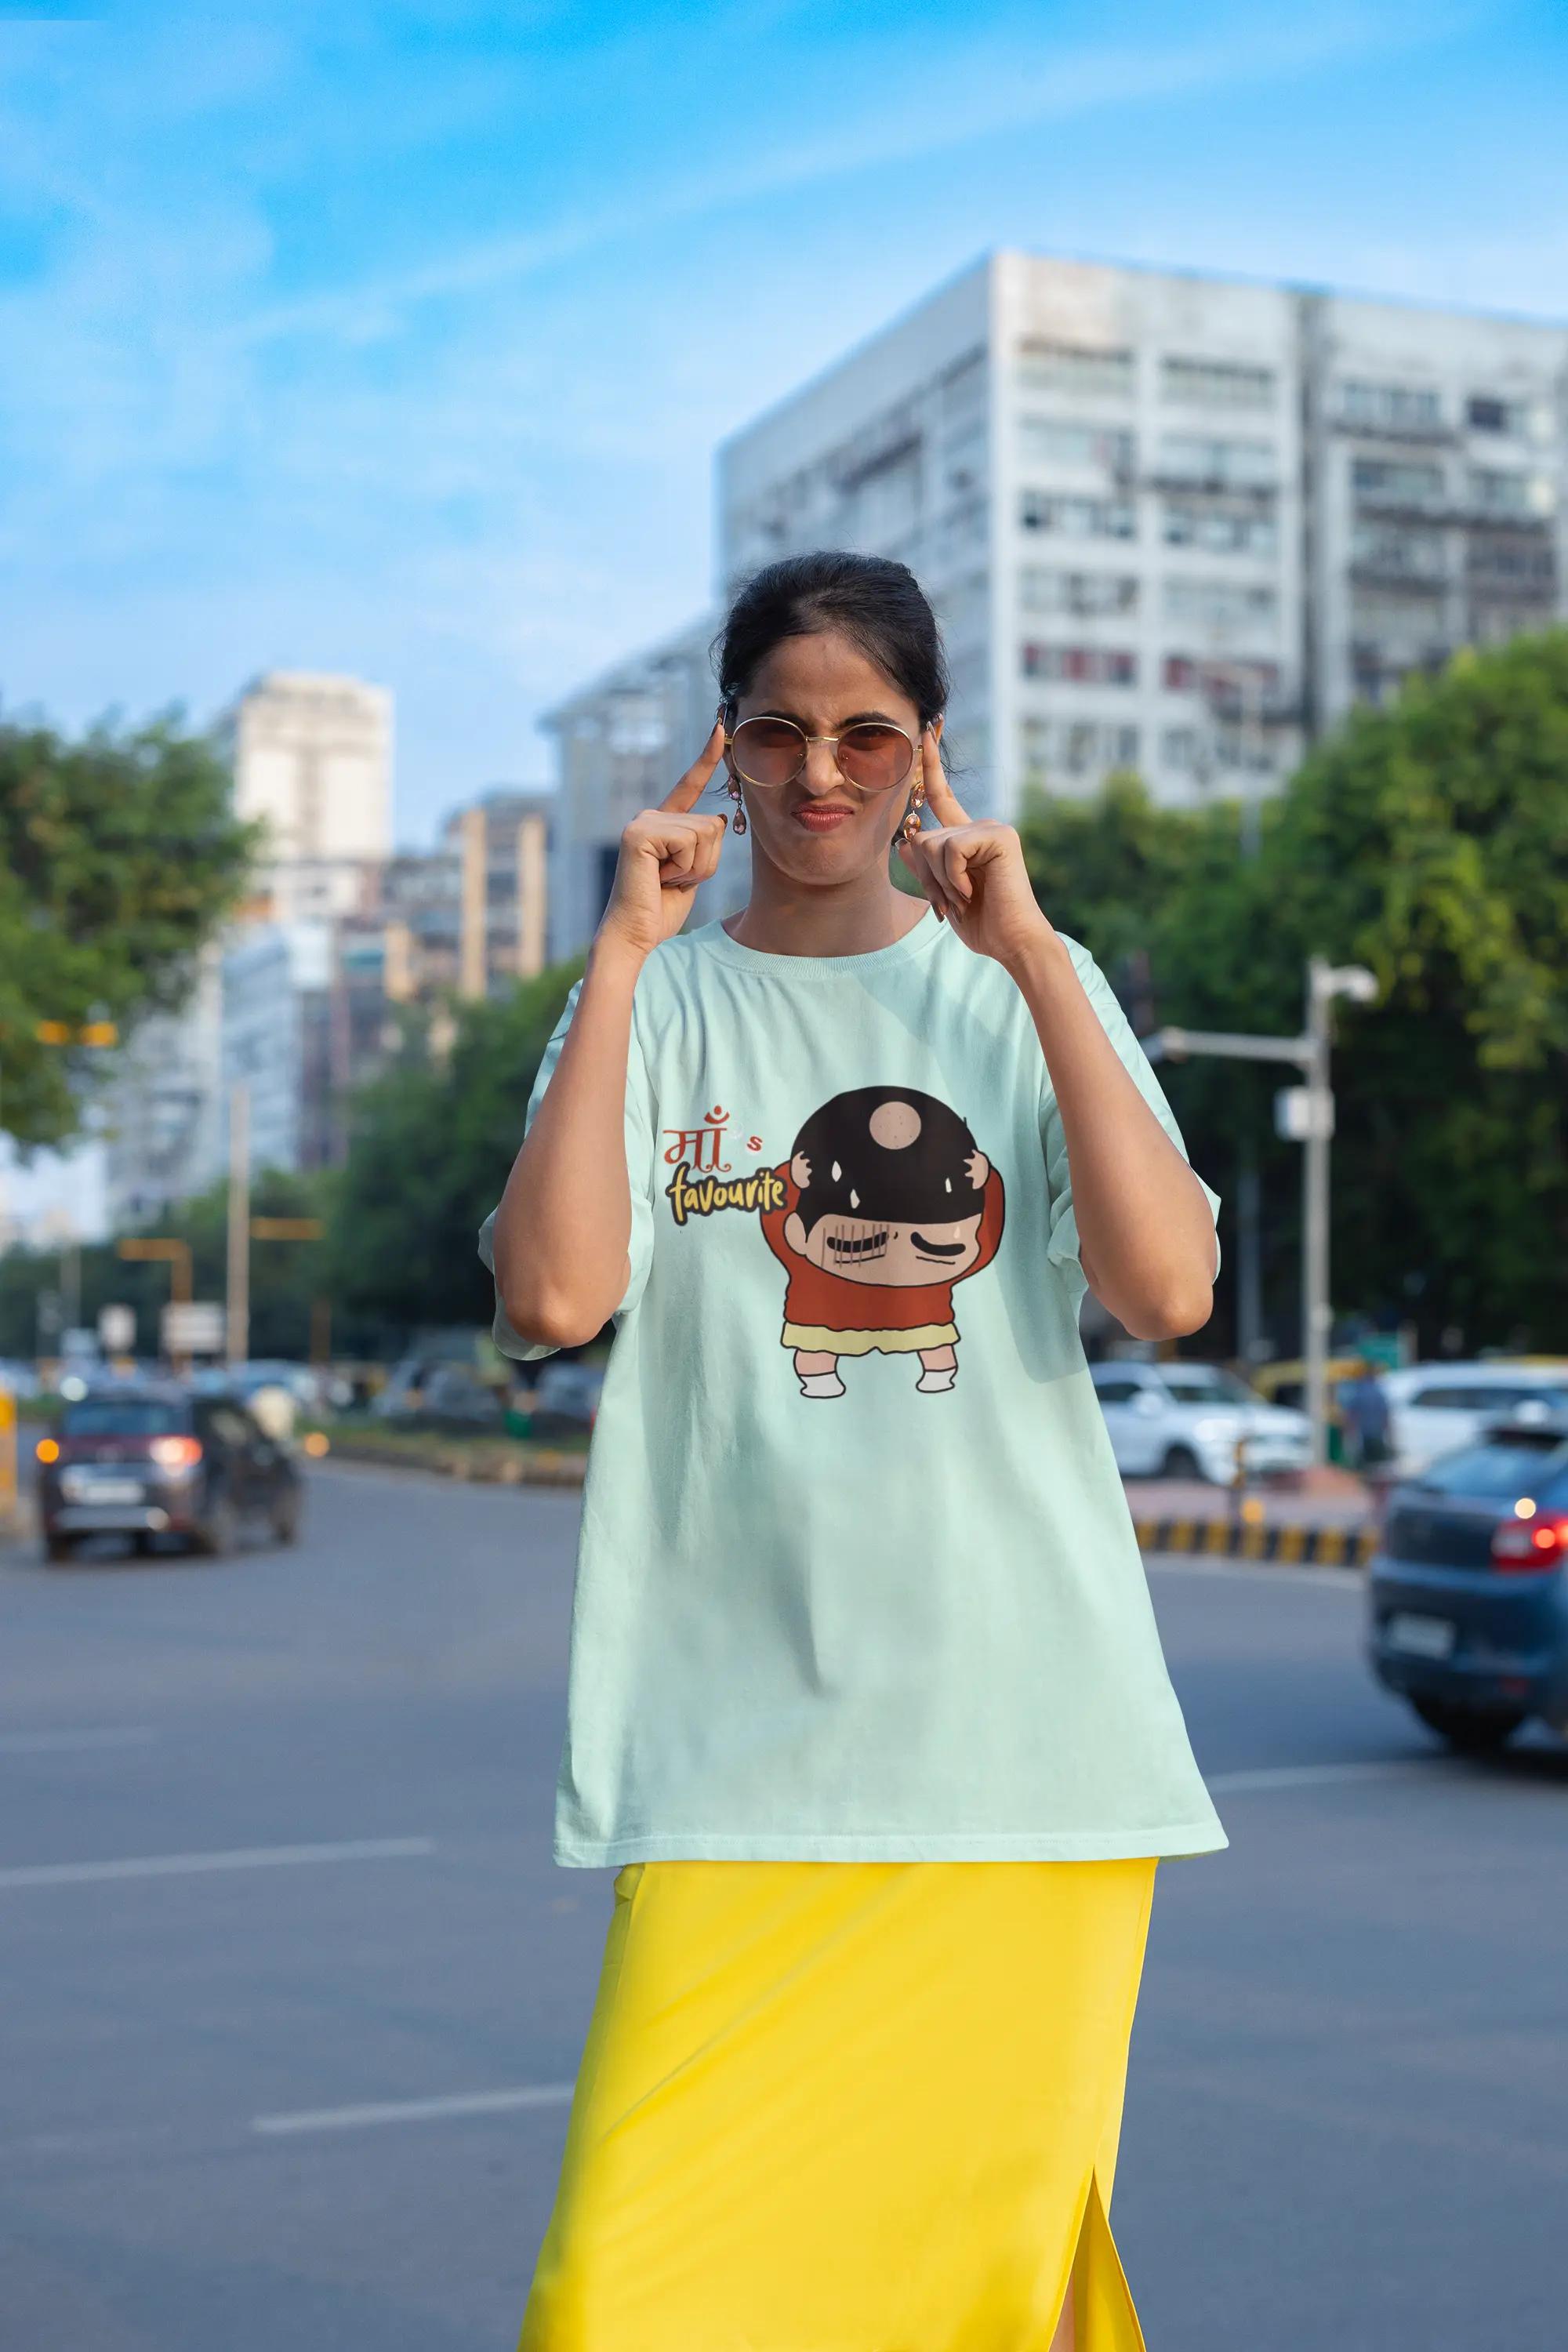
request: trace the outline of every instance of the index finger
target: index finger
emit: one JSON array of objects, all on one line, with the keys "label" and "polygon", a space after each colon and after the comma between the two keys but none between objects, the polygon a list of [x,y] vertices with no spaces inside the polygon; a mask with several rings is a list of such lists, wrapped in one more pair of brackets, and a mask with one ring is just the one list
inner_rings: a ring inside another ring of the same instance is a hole
[{"label": "index finger", "polygon": [[659,806],[666,812],[684,813],[693,806],[710,781],[724,751],[725,735],[723,717],[721,712],[702,751],[696,761],[683,774]]},{"label": "index finger", "polygon": [[926,801],[941,825],[945,827],[967,824],[970,819],[952,790],[942,764],[938,742],[933,730],[928,727],[921,738],[921,774],[925,786]]}]

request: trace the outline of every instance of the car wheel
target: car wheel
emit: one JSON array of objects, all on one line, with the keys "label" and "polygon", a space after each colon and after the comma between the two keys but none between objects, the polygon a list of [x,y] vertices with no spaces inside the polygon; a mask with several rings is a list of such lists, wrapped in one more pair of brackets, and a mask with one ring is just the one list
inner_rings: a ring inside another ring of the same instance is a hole
[{"label": "car wheel", "polygon": [[270,1525],[273,1540],[279,1545],[293,1545],[299,1539],[300,1507],[299,1495],[290,1490],[279,1497],[272,1508]]},{"label": "car wheel", "polygon": [[227,1495],[219,1494],[213,1501],[195,1537],[195,1549],[203,1556],[222,1558],[235,1549],[238,1535],[237,1515]]},{"label": "car wheel", "polygon": [[1174,1445],[1167,1449],[1162,1467],[1162,1475],[1169,1480],[1201,1481],[1205,1477],[1201,1464],[1192,1448],[1185,1445]]},{"label": "car wheel", "polygon": [[1479,1708],[1436,1698],[1411,1696],[1410,1704],[1421,1721],[1461,1752],[1476,1754],[1493,1752],[1505,1745],[1526,1719],[1524,1710]]},{"label": "car wheel", "polygon": [[43,1544],[43,1556],[46,1562],[51,1564],[61,1564],[70,1559],[74,1554],[74,1539],[68,1536],[52,1534],[46,1534]]}]

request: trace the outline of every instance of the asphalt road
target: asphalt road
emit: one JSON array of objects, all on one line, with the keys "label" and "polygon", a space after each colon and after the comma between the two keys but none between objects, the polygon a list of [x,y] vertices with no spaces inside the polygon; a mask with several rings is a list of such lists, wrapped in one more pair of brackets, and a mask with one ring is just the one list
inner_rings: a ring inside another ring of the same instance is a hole
[{"label": "asphalt road", "polygon": [[[512,2344],[544,2219],[609,1902],[607,1877],[552,1870],[547,1829],[560,1721],[575,1499],[337,1468],[314,1475],[303,1544],[216,1564],[106,1559],[48,1571],[20,1552],[0,1560],[0,2347],[23,2352],[502,2352]],[[1568,1758],[1544,1742],[1494,1767],[1452,1764],[1363,1673],[1354,1581],[1331,1572],[1233,1570],[1156,1565],[1152,1584],[1177,1683],[1234,1843],[1229,1855],[1163,1872],[1134,2052],[1114,2220],[1152,2352],[1556,2351],[1568,2331],[1563,2232],[1568,2097]]]}]

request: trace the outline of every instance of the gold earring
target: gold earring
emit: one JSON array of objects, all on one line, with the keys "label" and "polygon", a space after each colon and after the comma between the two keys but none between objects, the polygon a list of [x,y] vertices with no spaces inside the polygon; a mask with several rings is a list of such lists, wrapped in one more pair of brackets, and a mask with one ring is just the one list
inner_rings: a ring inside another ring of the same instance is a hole
[{"label": "gold earring", "polygon": [[742,801],[742,789],[738,779],[731,777],[727,788],[735,806],[730,828],[735,836],[743,836],[747,830],[747,820]]},{"label": "gold earring", "polygon": [[925,803],[925,791],[923,777],[916,782],[910,804],[898,836],[901,842],[908,844],[915,841],[921,830],[921,813]]}]

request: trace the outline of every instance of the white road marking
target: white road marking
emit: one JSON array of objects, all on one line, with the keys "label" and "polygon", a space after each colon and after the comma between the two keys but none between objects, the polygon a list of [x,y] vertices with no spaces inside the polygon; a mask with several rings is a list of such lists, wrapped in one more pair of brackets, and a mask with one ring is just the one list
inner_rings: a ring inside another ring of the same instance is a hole
[{"label": "white road marking", "polygon": [[148,1856],[119,1860],[30,1865],[0,1869],[0,1891],[44,1886],[98,1883],[331,1864],[424,1857],[435,1852],[435,1841],[427,1837],[405,1837]]},{"label": "white road marking", "polygon": [[1213,1792],[1237,1793],[1427,1775],[1443,1760],[1436,1756],[1430,1759],[1394,1759],[1380,1761],[1331,1763],[1241,1770],[1205,1776],[1207,1788]]},{"label": "white road marking", "polygon": [[162,1737],[157,1727],[149,1726],[124,1726],[23,1732],[0,1735],[0,1757],[37,1755],[141,1747],[153,1744]]},{"label": "white road marking", "polygon": [[574,2095],[574,2085],[566,2084],[527,2086],[428,2098],[261,2116],[252,2118],[251,2130],[264,2136],[285,2136],[361,2129],[457,2117],[484,2116],[569,2104]]}]

